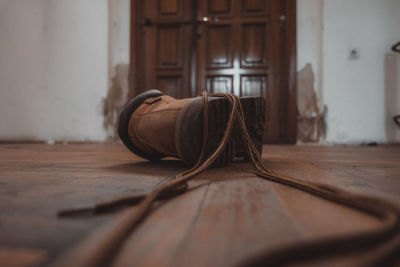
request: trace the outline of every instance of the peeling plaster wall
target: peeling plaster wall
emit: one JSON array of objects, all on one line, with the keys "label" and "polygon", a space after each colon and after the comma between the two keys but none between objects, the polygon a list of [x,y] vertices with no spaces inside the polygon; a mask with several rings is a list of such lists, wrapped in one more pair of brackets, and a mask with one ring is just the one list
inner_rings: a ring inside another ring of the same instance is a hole
[{"label": "peeling plaster wall", "polygon": [[109,68],[109,80],[107,96],[105,100],[104,121],[104,129],[106,130],[108,139],[118,139],[117,130],[118,117],[128,100],[129,90],[129,72],[130,50],[130,0],[108,0],[109,10],[109,52],[108,56]]},{"label": "peeling plaster wall", "polygon": [[297,4],[297,71],[299,71],[306,67],[307,64],[310,64],[314,75],[313,88],[315,89],[318,99],[322,99],[322,64],[323,54],[322,47],[323,49],[322,28],[322,16],[323,0],[299,0]]},{"label": "peeling plaster wall", "polygon": [[0,0],[0,122],[0,140],[104,140],[106,135],[103,125],[103,106],[102,98],[106,97],[108,78],[108,6],[107,0],[70,0],[66,1],[56,0]]},{"label": "peeling plaster wall", "polygon": [[323,97],[322,78],[323,70],[323,43],[322,32],[323,0],[300,0],[297,4],[297,85],[298,90],[297,94],[298,120],[298,134],[297,138],[299,143],[318,143],[324,138],[325,132],[325,119],[324,106],[322,101]]},{"label": "peeling plaster wall", "polygon": [[297,76],[298,98],[297,102],[298,114],[298,124],[297,139],[298,143],[319,143],[325,137],[326,129],[326,125],[325,121],[326,115],[326,108],[322,106],[320,101],[314,88],[315,78],[311,63],[307,63],[304,68],[299,71]]}]

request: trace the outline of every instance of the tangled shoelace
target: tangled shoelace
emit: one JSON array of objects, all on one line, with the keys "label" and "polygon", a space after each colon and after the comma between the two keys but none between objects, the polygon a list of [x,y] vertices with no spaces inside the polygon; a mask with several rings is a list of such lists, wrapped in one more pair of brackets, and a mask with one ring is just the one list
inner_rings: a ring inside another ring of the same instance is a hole
[{"label": "tangled shoelace", "polygon": [[380,245],[389,240],[394,240],[393,244],[374,260],[364,264],[374,266],[391,263],[400,251],[400,212],[397,207],[383,200],[372,197],[354,194],[332,186],[300,180],[279,174],[266,166],[261,155],[256,148],[250,137],[245,125],[243,108],[237,96],[230,94],[213,94],[209,96],[222,97],[230,102],[231,110],[224,134],[217,148],[208,158],[204,159],[206,151],[208,123],[208,96],[206,91],[203,95],[203,109],[204,125],[202,150],[198,160],[193,167],[176,175],[175,179],[170,180],[155,189],[147,195],[139,195],[114,199],[110,201],[99,203],[95,207],[79,209],[65,210],[58,214],[62,216],[84,211],[102,212],[117,206],[129,204],[139,204],[134,208],[127,209],[116,220],[100,237],[96,236],[74,251],[56,265],[85,266],[95,267],[109,264],[123,242],[147,215],[156,199],[173,196],[185,192],[188,187],[187,182],[206,169],[216,160],[227,144],[235,121],[238,121],[246,145],[249,157],[256,170],[257,175],[263,178],[304,191],[316,196],[366,213],[380,220],[380,226],[373,230],[363,231],[348,235],[301,242],[274,250],[265,250],[253,255],[239,264],[241,266],[269,266],[283,265],[301,260],[332,255],[353,250],[358,250]]}]

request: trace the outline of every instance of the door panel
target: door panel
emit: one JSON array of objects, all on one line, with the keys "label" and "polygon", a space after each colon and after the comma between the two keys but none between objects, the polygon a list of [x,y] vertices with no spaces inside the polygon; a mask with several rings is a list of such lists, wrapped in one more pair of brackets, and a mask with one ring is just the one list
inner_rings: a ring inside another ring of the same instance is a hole
[{"label": "door panel", "polygon": [[274,79],[274,63],[277,59],[274,55],[279,53],[276,43],[275,32],[273,28],[275,22],[271,18],[268,11],[274,8],[272,4],[278,0],[254,0],[250,1],[236,0],[225,1],[198,1],[198,19],[204,21],[198,27],[200,34],[197,50],[198,59],[197,86],[199,92],[205,89],[211,93],[218,92],[234,93],[239,96],[254,96],[261,95],[266,97],[266,132],[264,139],[270,142],[278,142],[280,137],[279,122],[279,107],[280,97],[278,85]]},{"label": "door panel", "polygon": [[173,96],[177,94],[177,88],[182,88],[182,76],[177,76],[170,75],[166,76],[156,76],[156,86],[153,88],[161,89],[165,94]]},{"label": "door panel", "polygon": [[242,75],[241,78],[241,96],[263,96],[266,94],[267,84],[267,76],[265,75]]},{"label": "door panel", "polygon": [[207,41],[206,53],[207,57],[207,68],[211,68],[232,67],[233,63],[232,48],[231,46],[232,42],[232,31],[230,25],[223,25],[219,26],[211,26],[207,28],[205,40]]},{"label": "door panel", "polygon": [[262,67],[267,68],[267,39],[267,31],[265,23],[260,23],[258,24],[243,24],[242,28],[241,49],[240,47],[241,55],[241,68],[252,67]]},{"label": "door panel", "polygon": [[157,69],[181,69],[182,65],[181,58],[182,60],[181,50],[181,46],[184,44],[182,39],[181,41],[182,31],[181,27],[177,26],[172,26],[168,27],[159,27],[157,30]]},{"label": "door panel", "polygon": [[269,5],[269,1],[261,0],[241,0],[241,11],[243,16],[264,16],[268,15]]},{"label": "door panel", "polygon": [[227,75],[223,76],[207,76],[206,79],[206,90],[211,93],[233,93],[232,88],[233,80],[233,76],[231,75]]},{"label": "door panel", "polygon": [[178,16],[182,15],[182,6],[181,1],[183,0],[158,0],[157,3],[158,18],[159,17],[165,17],[169,18],[174,17],[180,17]]},{"label": "door panel", "polygon": [[145,68],[144,77],[136,77],[144,80],[143,84],[144,86],[143,91],[149,89],[157,88],[165,93],[178,98],[186,97],[190,96],[191,78],[191,62],[193,25],[180,23],[185,20],[189,22],[192,18],[192,6],[190,1],[178,0],[147,0],[144,4],[144,17],[141,21],[147,21],[147,25],[144,25],[141,29],[144,40],[143,48],[145,55],[142,63]]},{"label": "door panel", "polygon": [[231,16],[232,14],[232,4],[233,0],[216,0],[218,1],[212,0],[201,0],[198,2],[204,2],[204,4],[207,4],[206,10],[208,11],[206,16]]}]

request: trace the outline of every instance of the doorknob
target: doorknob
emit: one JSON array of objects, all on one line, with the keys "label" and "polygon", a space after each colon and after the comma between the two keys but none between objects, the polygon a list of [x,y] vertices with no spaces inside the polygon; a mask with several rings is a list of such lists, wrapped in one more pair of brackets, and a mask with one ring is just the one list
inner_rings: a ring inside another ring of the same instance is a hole
[{"label": "doorknob", "polygon": [[280,15],[279,18],[279,22],[280,28],[283,28],[285,24],[286,20],[286,16],[284,15]]},{"label": "doorknob", "polygon": [[215,17],[210,17],[205,16],[205,17],[200,18],[202,19],[198,19],[198,22],[201,23],[214,22],[218,22],[219,20],[219,18]]}]

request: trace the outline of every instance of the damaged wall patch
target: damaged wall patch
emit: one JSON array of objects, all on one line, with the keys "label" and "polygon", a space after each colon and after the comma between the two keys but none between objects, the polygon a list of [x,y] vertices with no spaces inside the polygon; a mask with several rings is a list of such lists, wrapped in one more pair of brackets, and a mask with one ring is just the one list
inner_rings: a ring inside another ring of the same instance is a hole
[{"label": "damaged wall patch", "polygon": [[297,138],[298,142],[307,143],[316,143],[325,137],[326,129],[326,119],[327,107],[322,105],[321,100],[317,96],[314,89],[314,82],[315,78],[311,63],[307,63],[297,74],[298,94],[297,102],[298,112],[298,125]]},{"label": "damaged wall patch", "polygon": [[118,117],[123,108],[128,101],[129,89],[129,64],[118,64],[115,68],[115,76],[112,78],[110,87],[105,101],[104,116],[104,120],[103,124],[105,131],[106,129],[108,139],[112,140],[116,140],[118,138],[117,133],[117,129]]}]

